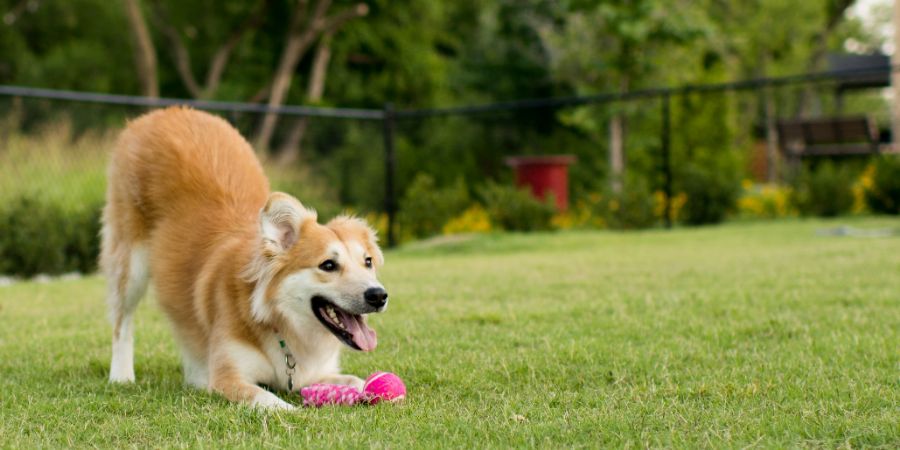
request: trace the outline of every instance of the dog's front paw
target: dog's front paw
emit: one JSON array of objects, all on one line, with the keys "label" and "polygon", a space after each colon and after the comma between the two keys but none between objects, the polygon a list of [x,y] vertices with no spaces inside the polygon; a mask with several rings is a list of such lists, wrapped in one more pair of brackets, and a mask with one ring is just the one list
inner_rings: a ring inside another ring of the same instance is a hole
[{"label": "dog's front paw", "polygon": [[324,378],[319,382],[325,384],[330,384],[345,385],[353,387],[360,391],[362,391],[365,383],[362,379],[353,375],[346,375],[341,374],[337,375],[333,375]]},{"label": "dog's front paw", "polygon": [[296,408],[294,406],[284,401],[275,395],[269,392],[258,393],[251,403],[251,407],[269,410],[292,410]]}]

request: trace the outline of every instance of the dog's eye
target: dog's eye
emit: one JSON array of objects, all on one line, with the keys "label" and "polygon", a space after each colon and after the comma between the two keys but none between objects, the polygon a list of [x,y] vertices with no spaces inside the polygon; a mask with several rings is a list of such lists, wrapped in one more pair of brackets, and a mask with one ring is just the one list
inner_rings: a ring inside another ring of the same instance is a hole
[{"label": "dog's eye", "polygon": [[367,268],[372,268],[373,266],[373,262],[371,257],[366,257],[365,260],[365,264]]},{"label": "dog's eye", "polygon": [[338,269],[338,264],[334,261],[329,259],[325,261],[319,265],[319,269],[326,272],[332,272]]}]

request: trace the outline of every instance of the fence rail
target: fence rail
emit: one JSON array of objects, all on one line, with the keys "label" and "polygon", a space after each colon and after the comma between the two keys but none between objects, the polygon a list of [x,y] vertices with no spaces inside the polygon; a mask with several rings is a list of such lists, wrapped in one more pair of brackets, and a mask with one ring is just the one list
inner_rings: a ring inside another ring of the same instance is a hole
[{"label": "fence rail", "polygon": [[135,96],[26,87],[4,85],[0,85],[0,95],[11,97],[22,97],[117,105],[147,107],[188,106],[198,109],[209,111],[235,113],[239,112],[273,114],[306,117],[315,117],[345,119],[378,120],[384,120],[384,111],[377,109],[339,108],[315,107],[298,105],[272,106],[260,103],[248,103],[169,98],[155,98]]},{"label": "fence rail", "polygon": [[381,109],[315,107],[298,105],[272,106],[265,104],[169,98],[159,98],[14,86],[0,85],[0,96],[46,99],[103,104],[148,107],[158,107],[182,105],[209,111],[228,113],[255,113],[284,115],[288,116],[382,121],[385,172],[384,187],[384,207],[388,217],[388,246],[396,245],[396,222],[397,202],[394,177],[397,171],[397,159],[394,147],[394,136],[397,122],[444,116],[469,116],[490,113],[540,109],[556,109],[578,106],[605,104],[638,100],[659,99],[661,118],[660,145],[666,198],[664,207],[666,227],[672,227],[673,172],[671,157],[671,122],[670,103],[672,98],[697,93],[748,91],[772,87],[829,82],[850,82],[888,76],[900,67],[878,67],[803,74],[780,77],[757,78],[724,83],[698,84],[581,96],[529,99],[452,107],[395,110],[389,102]]}]

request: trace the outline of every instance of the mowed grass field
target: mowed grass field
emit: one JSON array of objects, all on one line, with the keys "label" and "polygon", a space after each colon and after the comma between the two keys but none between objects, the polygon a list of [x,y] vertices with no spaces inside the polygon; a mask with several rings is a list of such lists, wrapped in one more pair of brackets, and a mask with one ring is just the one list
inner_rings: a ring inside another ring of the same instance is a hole
[{"label": "mowed grass field", "polygon": [[387,254],[383,277],[392,297],[388,313],[370,319],[379,334],[379,347],[372,354],[345,353],[345,370],[363,376],[376,370],[394,371],[404,377],[410,393],[406,404],[266,413],[227,403],[219,397],[183,387],[178,356],[167,324],[151,298],[143,303],[137,317],[136,385],[107,385],[110,328],[105,319],[102,280],[97,277],[44,284],[22,283],[0,289],[0,447],[272,447],[276,448],[671,447],[691,448],[850,447],[900,447],[900,237],[822,236],[819,231],[847,224],[862,229],[900,229],[900,219],[862,219],[733,224],[719,227],[631,233],[589,232],[487,236],[452,242],[413,245]]}]

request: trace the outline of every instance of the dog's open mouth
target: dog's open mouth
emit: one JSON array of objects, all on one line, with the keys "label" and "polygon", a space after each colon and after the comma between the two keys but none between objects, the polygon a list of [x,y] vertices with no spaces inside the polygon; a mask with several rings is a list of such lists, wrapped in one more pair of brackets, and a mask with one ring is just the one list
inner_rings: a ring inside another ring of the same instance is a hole
[{"label": "dog's open mouth", "polygon": [[370,351],[376,347],[377,343],[376,332],[368,326],[364,316],[349,313],[341,309],[323,297],[314,296],[311,303],[314,314],[324,326],[348,346],[357,350]]}]

